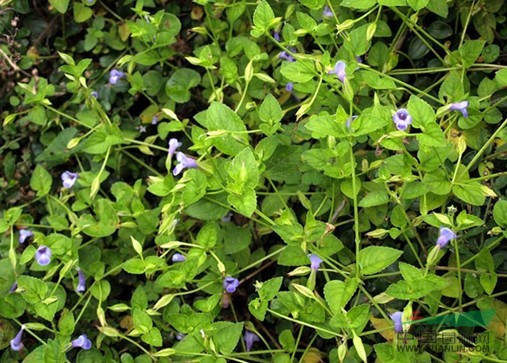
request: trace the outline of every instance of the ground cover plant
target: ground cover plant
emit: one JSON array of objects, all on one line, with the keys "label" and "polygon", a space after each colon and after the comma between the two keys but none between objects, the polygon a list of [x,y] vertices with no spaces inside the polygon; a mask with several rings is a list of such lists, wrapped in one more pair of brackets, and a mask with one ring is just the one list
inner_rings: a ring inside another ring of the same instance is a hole
[{"label": "ground cover plant", "polygon": [[505,68],[506,6],[501,0],[340,0],[198,1],[0,0],[0,112],[2,123],[0,147],[0,362],[372,362],[507,362],[506,247],[507,72]]}]

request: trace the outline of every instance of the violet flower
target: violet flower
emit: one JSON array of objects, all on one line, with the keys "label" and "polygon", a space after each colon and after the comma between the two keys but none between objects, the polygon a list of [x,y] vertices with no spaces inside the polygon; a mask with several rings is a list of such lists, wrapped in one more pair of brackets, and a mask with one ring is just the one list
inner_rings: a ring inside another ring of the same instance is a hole
[{"label": "violet flower", "polygon": [[322,261],[322,260],[318,255],[314,254],[310,254],[309,257],[311,264],[311,266],[310,266],[313,271],[317,271],[319,268]]},{"label": "violet flower", "polygon": [[79,338],[74,339],[71,343],[72,348],[83,348],[81,349],[87,350],[91,348],[92,344],[92,342],[88,339],[86,334],[83,334],[78,337]]},{"label": "violet flower", "polygon": [[280,33],[276,31],[273,32],[273,37],[276,41],[280,42],[281,38],[280,35]]},{"label": "violet flower", "polygon": [[346,73],[346,63],[340,60],[341,61],[337,61],[333,70],[329,71],[328,74],[335,74],[342,83],[344,82],[347,76]]},{"label": "violet flower", "polygon": [[97,91],[92,91],[91,94],[94,98],[98,99],[99,95]]},{"label": "violet flower", "polygon": [[254,343],[260,341],[260,339],[258,335],[254,333],[247,330],[244,335],[244,339],[246,347],[246,351],[249,352],[251,349]]},{"label": "violet flower", "polygon": [[11,287],[9,291],[9,293],[12,293],[16,291],[18,287],[18,283],[15,281]]},{"label": "violet flower", "polygon": [[19,236],[18,240],[20,244],[23,244],[26,240],[34,235],[32,231],[25,229],[21,229],[19,232]]},{"label": "violet flower", "polygon": [[79,175],[78,173],[73,173],[69,171],[65,171],[61,176],[63,187],[66,189],[68,189],[72,187],[76,181],[78,179]]},{"label": "violet flower", "polygon": [[44,266],[48,265],[51,261],[51,259],[52,253],[50,248],[46,246],[42,245],[37,250],[35,254],[35,258],[36,260],[39,265]]},{"label": "violet flower", "polygon": [[169,144],[168,153],[170,158],[172,158],[172,157],[178,148],[182,146],[182,143],[180,142],[175,138],[171,138],[169,141],[168,146]]},{"label": "violet flower", "polygon": [[405,108],[400,108],[392,117],[392,119],[395,124],[397,129],[401,131],[405,131],[408,127],[412,122],[412,117]]},{"label": "violet flower", "polygon": [[186,257],[179,253],[175,253],[172,257],[172,259],[171,257],[172,262],[182,262],[186,261]]},{"label": "violet flower", "polygon": [[10,342],[11,349],[15,351],[20,351],[24,346],[22,342],[22,336],[24,329],[24,325],[22,325],[21,328],[17,334]]},{"label": "violet flower", "polygon": [[448,110],[455,110],[460,111],[465,118],[468,117],[468,110],[469,102],[467,101],[463,101],[455,103],[452,103]]},{"label": "violet flower", "polygon": [[85,291],[86,289],[86,279],[81,269],[79,268],[77,269],[78,273],[78,283],[76,287],[76,292],[81,293]]},{"label": "violet flower", "polygon": [[285,87],[286,91],[291,92],[292,92],[293,88],[293,84],[292,82],[288,82]]},{"label": "violet flower", "polygon": [[125,73],[116,69],[112,69],[110,72],[109,83],[113,85],[114,85],[121,79],[125,77]]},{"label": "violet flower", "polygon": [[239,285],[239,280],[230,276],[228,276],[224,279],[223,284],[223,288],[229,293],[234,293]]},{"label": "violet flower", "polygon": [[402,323],[402,319],[403,313],[398,311],[391,314],[390,315],[390,316],[393,321],[394,325],[394,329],[396,333],[401,333],[403,330]]},{"label": "violet flower", "polygon": [[196,161],[192,158],[187,157],[181,152],[177,152],[176,154],[176,158],[178,162],[178,163],[173,170],[173,175],[175,176],[180,174],[183,170],[183,169],[190,168],[197,168],[197,165]]},{"label": "violet flower", "polygon": [[333,17],[333,15],[334,15],[332,11],[329,7],[329,6],[326,5],[323,10],[322,15],[324,17]]},{"label": "violet flower", "polygon": [[[282,51],[279,55],[279,59],[283,59],[289,62],[295,62],[296,60],[295,58],[286,51]],[[296,52],[296,49],[292,47],[291,47],[287,49],[292,53]]]},{"label": "violet flower", "polygon": [[151,122],[152,125],[156,125],[157,124],[159,120],[157,115],[154,115]]},{"label": "violet flower", "polygon": [[353,122],[358,116],[356,115],[354,115],[350,117],[346,120],[346,125],[347,129],[350,129],[352,121]]},{"label": "violet flower", "polygon": [[448,244],[451,239],[453,239],[457,238],[457,235],[450,229],[446,227],[442,227],[439,231],[439,236],[436,242],[436,244],[439,248],[443,248]]}]

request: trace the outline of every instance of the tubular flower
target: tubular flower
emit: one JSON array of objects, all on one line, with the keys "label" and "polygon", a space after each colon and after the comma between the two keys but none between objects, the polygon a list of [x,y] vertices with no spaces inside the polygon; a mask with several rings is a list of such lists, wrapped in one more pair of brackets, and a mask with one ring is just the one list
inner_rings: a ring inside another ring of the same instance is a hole
[{"label": "tubular flower", "polygon": [[390,315],[390,316],[393,321],[394,325],[394,329],[396,333],[400,333],[403,331],[402,322],[402,317],[403,313],[398,311],[391,314]]},{"label": "tubular flower", "polygon": [[293,88],[293,84],[292,82],[288,82],[285,87],[286,91],[291,92],[292,92]]},{"label": "tubular flower", "polygon": [[74,184],[78,178],[79,177],[78,173],[73,173],[69,171],[65,171],[61,176],[63,187],[67,189],[70,189]]},{"label": "tubular flower", "polygon": [[234,293],[239,285],[239,280],[230,276],[228,276],[224,279],[223,284],[223,288],[229,293]]},{"label": "tubular flower", "polygon": [[254,333],[249,331],[245,331],[244,338],[243,336],[245,343],[246,347],[246,351],[250,351],[254,343],[259,341],[260,339],[257,334]]},{"label": "tubular flower", "polygon": [[125,73],[116,69],[112,69],[110,72],[109,83],[113,85],[114,85],[121,79],[125,77]]},{"label": "tubular flower", "polygon": [[322,259],[318,256],[315,254],[310,254],[309,257],[311,264],[310,268],[314,271],[317,271],[319,268],[322,261]]},{"label": "tubular flower", "polygon": [[393,121],[395,124],[397,129],[401,131],[402,131],[406,130],[408,126],[412,123],[412,117],[405,108],[400,108],[392,117]]},{"label": "tubular flower", "polygon": [[91,348],[92,344],[90,340],[88,339],[86,334],[83,334],[78,337],[79,338],[74,339],[71,343],[72,348],[81,348],[85,350],[87,350]]},{"label": "tubular flower", "polygon": [[23,244],[26,240],[27,239],[33,236],[33,232],[29,230],[25,229],[21,229],[19,232],[19,238],[18,240],[20,244]]},{"label": "tubular flower", "polygon": [[44,266],[48,265],[51,261],[51,259],[52,253],[50,248],[46,246],[40,246],[37,250],[35,254],[35,258],[38,264],[42,266]]},{"label": "tubular flower", "polygon": [[[283,59],[289,62],[295,62],[296,60],[295,58],[286,51],[282,51],[279,55],[279,59]],[[291,47],[289,48],[288,48],[290,52],[295,53],[296,51],[296,49],[292,47]]]},{"label": "tubular flower", "polygon": [[468,117],[468,110],[469,102],[467,101],[463,101],[455,103],[452,103],[448,110],[455,110],[460,111],[465,118]]},{"label": "tubular flower", "polygon": [[324,17],[333,17],[333,13],[329,7],[329,6],[326,5],[323,10],[322,15]]},{"label": "tubular flower", "polygon": [[346,67],[346,63],[340,60],[341,61],[337,61],[333,70],[329,71],[328,74],[335,74],[342,83],[344,82],[347,76],[345,71]]},{"label": "tubular flower", "polygon": [[176,158],[179,163],[177,164],[173,170],[173,175],[175,176],[180,174],[183,170],[183,169],[190,168],[197,168],[197,164],[195,160],[192,158],[187,157],[181,152],[177,152],[176,154]]},{"label": "tubular flower", "polygon": [[450,229],[446,227],[442,227],[439,231],[439,236],[436,242],[436,244],[439,248],[443,248],[448,244],[451,239],[453,239],[457,238],[457,235]]},{"label": "tubular flower", "polygon": [[179,253],[175,253],[172,257],[172,259],[171,257],[172,262],[184,262],[186,259],[186,257]]},{"label": "tubular flower", "polygon": [[350,129],[352,121],[353,122],[358,116],[356,115],[354,115],[350,117],[346,120],[346,125],[347,129]]},{"label": "tubular flower", "polygon": [[76,287],[76,292],[81,293],[85,291],[86,289],[86,279],[81,269],[78,268],[78,283]]},{"label": "tubular flower", "polygon": [[169,144],[168,153],[170,158],[172,158],[172,157],[178,148],[182,146],[182,143],[180,142],[175,138],[171,138],[169,141],[168,146]]},{"label": "tubular flower", "polygon": [[22,336],[24,329],[24,325],[22,325],[21,328],[15,337],[10,341],[11,349],[15,351],[20,351],[24,346],[22,342]]}]

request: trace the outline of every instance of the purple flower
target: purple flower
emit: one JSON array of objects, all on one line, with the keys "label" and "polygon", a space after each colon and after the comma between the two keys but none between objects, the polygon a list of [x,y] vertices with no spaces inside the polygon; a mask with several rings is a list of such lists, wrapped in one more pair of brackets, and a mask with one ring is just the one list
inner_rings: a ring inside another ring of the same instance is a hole
[{"label": "purple flower", "polygon": [[175,138],[170,138],[168,145],[169,143],[168,153],[170,158],[172,158],[172,157],[178,148],[182,146],[182,143],[180,142]]},{"label": "purple flower", "polygon": [[27,239],[33,236],[33,232],[29,230],[25,229],[21,229],[19,232],[19,238],[18,240],[20,244],[23,244],[26,240]]},{"label": "purple flower", "polygon": [[347,129],[350,129],[352,121],[353,122],[358,116],[356,115],[354,115],[350,117],[346,120],[346,125]]},{"label": "purple flower", "polygon": [[274,31],[273,34],[274,39],[279,42],[280,42],[281,38],[280,37],[280,33],[276,31]]},{"label": "purple flower", "polygon": [[15,337],[11,340],[10,341],[11,349],[15,351],[20,351],[24,346],[22,342],[22,336],[24,328],[24,325],[22,325],[20,330]]},{"label": "purple flower", "polygon": [[98,92],[96,91],[92,91],[91,94],[93,97],[97,99],[99,96]]},{"label": "purple flower", "polygon": [[85,291],[86,289],[86,279],[81,269],[79,268],[77,269],[78,273],[78,283],[76,287],[76,292],[81,293]]},{"label": "purple flower", "polygon": [[250,351],[254,343],[260,341],[260,339],[257,334],[254,333],[249,331],[245,331],[244,338],[243,336],[245,343],[247,352]]},{"label": "purple flower", "polygon": [[310,266],[313,271],[317,271],[319,268],[322,261],[322,259],[318,256],[315,254],[310,254],[309,257],[311,264],[311,266]]},{"label": "purple flower", "polygon": [[453,239],[457,238],[457,235],[450,229],[446,227],[442,227],[439,231],[439,236],[436,242],[436,245],[440,247],[438,248],[443,248],[448,244],[451,239]]},{"label": "purple flower", "polygon": [[461,101],[463,102],[452,103],[450,107],[449,106],[449,110],[456,110],[460,111],[465,118],[468,117],[468,111],[467,109],[469,105],[469,102],[467,101]]},{"label": "purple flower", "polygon": [[176,339],[180,341],[184,339],[185,338],[185,334],[178,332],[175,336]]},{"label": "purple flower", "polygon": [[35,258],[38,264],[42,266],[44,266],[48,265],[51,261],[51,259],[52,253],[50,248],[46,246],[40,246],[37,250],[35,254]]},{"label": "purple flower", "polygon": [[72,348],[81,348],[85,350],[87,350],[91,348],[92,344],[90,340],[88,339],[86,334],[83,334],[78,337],[79,338],[74,339],[71,343]]},{"label": "purple flower", "polygon": [[293,88],[293,84],[294,83],[290,82],[288,83],[287,83],[285,87],[286,91],[291,92],[292,92]]},{"label": "purple flower", "polygon": [[403,313],[398,311],[396,312],[390,315],[390,316],[393,321],[394,325],[394,329],[396,333],[400,333],[403,331],[402,322],[402,317]]},{"label": "purple flower", "polygon": [[179,253],[175,253],[172,257],[172,259],[171,257],[172,262],[184,262],[186,259],[186,257]]},{"label": "purple flower", "polygon": [[228,212],[226,215],[221,218],[221,221],[224,222],[230,222],[233,215],[232,212]]},{"label": "purple flower", "polygon": [[326,5],[323,10],[322,15],[324,17],[333,17],[333,13],[329,7],[329,6]]},{"label": "purple flower", "polygon": [[152,125],[156,125],[157,124],[159,120],[157,115],[154,115],[151,122]]},{"label": "purple flower", "polygon": [[224,279],[223,284],[223,288],[229,293],[234,293],[239,285],[239,280],[230,276],[228,276]]},{"label": "purple flower", "polygon": [[116,69],[112,69],[110,72],[109,83],[113,85],[115,85],[120,79],[125,77],[125,73]]},{"label": "purple flower", "polygon": [[406,130],[408,126],[412,123],[412,117],[405,108],[400,108],[392,117],[393,122],[396,124],[396,128],[401,131],[402,131]]},{"label": "purple flower", "polygon": [[346,70],[346,63],[340,60],[341,61],[337,61],[333,70],[329,71],[328,74],[335,74],[342,83],[345,81],[346,75],[345,68]]},{"label": "purple flower", "polygon": [[69,171],[65,171],[61,176],[63,187],[67,189],[71,188],[74,184],[79,176],[79,174],[77,173],[73,173]]},{"label": "purple flower", "polygon": [[174,176],[178,175],[186,168],[197,168],[197,164],[195,160],[192,158],[187,157],[181,152],[177,152],[176,154],[176,158],[179,163],[177,164],[173,170],[173,174]]},{"label": "purple flower", "polygon": [[[294,62],[296,61],[295,58],[286,51],[284,51],[279,54],[279,59],[283,59],[290,62]],[[287,49],[292,53],[296,52],[296,49],[292,47],[291,47]]]},{"label": "purple flower", "polygon": [[18,283],[15,281],[11,287],[9,291],[9,293],[12,293],[16,291],[18,287]]}]

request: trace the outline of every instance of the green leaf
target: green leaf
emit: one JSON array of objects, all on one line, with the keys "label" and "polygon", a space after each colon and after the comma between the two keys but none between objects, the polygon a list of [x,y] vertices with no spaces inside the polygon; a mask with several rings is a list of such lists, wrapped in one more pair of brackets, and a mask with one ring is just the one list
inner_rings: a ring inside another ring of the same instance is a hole
[{"label": "green leaf", "polygon": [[325,3],[325,0],[298,0],[300,3],[306,7],[311,8],[309,9],[319,10],[323,8]]},{"label": "green leaf", "polygon": [[259,296],[261,300],[269,301],[273,299],[275,297],[279,290],[283,281],[283,277],[276,277],[263,282],[259,283],[260,287],[257,292],[259,293]]},{"label": "green leaf", "polygon": [[381,271],[396,261],[403,253],[403,251],[397,250],[389,247],[375,246],[370,246],[361,250],[357,257],[357,262],[360,267],[362,275],[369,275],[374,274]]},{"label": "green leaf", "polygon": [[252,189],[256,187],[259,181],[259,173],[255,157],[250,147],[246,147],[234,157],[227,171],[230,181],[227,185],[227,188],[230,192],[240,194],[246,189]]},{"label": "green leaf", "polygon": [[434,123],[436,118],[435,113],[432,107],[426,102],[420,98],[416,96],[412,95],[409,100],[407,107],[408,111],[412,117],[413,121],[412,125],[418,128],[422,128],[430,123]]},{"label": "green leaf", "polygon": [[267,1],[263,0],[257,6],[254,12],[253,18],[253,22],[256,28],[263,33],[267,32],[271,24],[274,19],[274,13]]},{"label": "green leaf", "polygon": [[478,182],[469,182],[465,184],[455,185],[453,186],[452,191],[456,197],[465,202],[472,205],[481,206],[485,203],[485,197],[482,190],[481,184]]},{"label": "green leaf", "polygon": [[313,61],[304,59],[300,59],[294,62],[283,62],[282,66],[280,71],[285,78],[290,81],[293,82],[305,83],[313,79],[316,74],[315,66]]},{"label": "green leaf", "polygon": [[229,195],[227,199],[230,204],[235,208],[242,214],[249,217],[253,214],[256,209],[257,205],[257,200],[255,191],[252,189],[245,189],[241,195],[232,195],[234,194]]},{"label": "green leaf", "polygon": [[213,145],[220,151],[228,155],[235,155],[244,149],[247,144],[248,146],[248,139],[245,133],[246,129],[245,125],[239,116],[227,106],[218,102],[213,102],[206,111],[201,112],[195,116],[197,122],[208,129],[208,131],[218,131],[223,132],[223,135],[215,136],[210,139]]},{"label": "green leaf", "polygon": [[378,0],[343,0],[340,5],[344,7],[346,7],[363,10],[369,9],[375,5],[376,5],[377,1]]},{"label": "green leaf", "polygon": [[64,13],[66,12],[69,4],[69,0],[49,0],[49,2],[58,12],[63,14]]},{"label": "green leaf", "polygon": [[374,191],[367,193],[365,197],[360,200],[359,205],[361,207],[366,208],[383,205],[388,203],[390,199],[388,194],[384,191]]},{"label": "green leaf", "polygon": [[201,228],[198,234],[196,239],[196,243],[206,249],[213,248],[217,243],[220,230],[218,224],[215,222],[208,222]]},{"label": "green leaf", "polygon": [[77,23],[82,23],[86,21],[91,17],[93,13],[91,9],[83,4],[79,2],[75,1],[73,5],[73,9],[74,19]]},{"label": "green leaf", "polygon": [[41,165],[37,165],[31,177],[30,182],[30,186],[33,190],[37,192],[37,196],[43,196],[49,193],[52,185],[52,178],[48,171],[43,167]]},{"label": "green leaf", "polygon": [[428,275],[423,278],[414,280],[410,282],[404,281],[399,281],[398,283],[390,285],[385,292],[390,296],[399,299],[406,300],[410,300],[419,299],[427,295],[432,291],[436,290],[440,290],[448,286],[448,282],[443,278],[438,276],[432,275]]},{"label": "green leaf", "polygon": [[494,219],[497,224],[498,225],[504,228],[507,228],[507,200],[499,200],[495,205],[493,211],[493,215]]},{"label": "green leaf", "polygon": [[407,0],[408,3],[410,7],[412,7],[413,10],[418,11],[424,8],[428,5],[429,1],[430,0]]},{"label": "green leaf", "polygon": [[479,57],[486,42],[483,40],[466,40],[463,45],[459,48],[459,52],[461,56],[463,65],[467,68],[473,65],[477,59]]},{"label": "green leaf", "polygon": [[163,345],[163,341],[162,336],[160,330],[156,327],[152,327],[149,332],[146,333],[141,336],[142,341],[152,346],[156,347],[160,347]]},{"label": "green leaf", "polygon": [[445,0],[430,0],[427,6],[427,9],[443,18],[447,18],[448,14],[448,8],[447,1]]},{"label": "green leaf", "polygon": [[227,321],[220,321],[212,324],[212,326],[215,330],[213,336],[213,340],[215,343],[218,350],[221,354],[227,355],[232,353],[238,343],[240,338],[243,331],[243,322],[239,323],[225,322]]},{"label": "green leaf", "polygon": [[357,279],[347,279],[346,281],[342,281],[336,280],[330,281],[325,285],[324,289],[324,293],[326,301],[331,311],[335,314],[341,314],[343,309],[354,294],[357,288]]},{"label": "green leaf", "polygon": [[440,195],[444,195],[448,194],[451,190],[451,183],[448,179],[446,174],[444,170],[440,168],[430,173],[426,173],[423,178],[423,183],[429,190],[435,194]]},{"label": "green leaf", "polygon": [[262,103],[259,109],[259,117],[262,121],[271,125],[279,123],[283,116],[281,107],[276,98],[272,94],[268,94]]},{"label": "green leaf", "polygon": [[183,68],[175,71],[171,76],[167,82],[165,87],[165,91],[166,95],[176,102],[179,103],[184,103],[189,101],[191,97],[190,89],[197,86],[201,83],[201,77],[199,73],[191,69]]},{"label": "green leaf", "polygon": [[263,321],[265,317],[267,311],[268,305],[268,301],[262,300],[260,298],[256,298],[249,302],[248,308],[251,314],[257,319],[261,321]]},{"label": "green leaf", "polygon": [[38,105],[31,109],[27,116],[30,121],[31,122],[37,125],[41,126],[45,126],[47,122],[47,118],[46,109],[42,106]]}]

